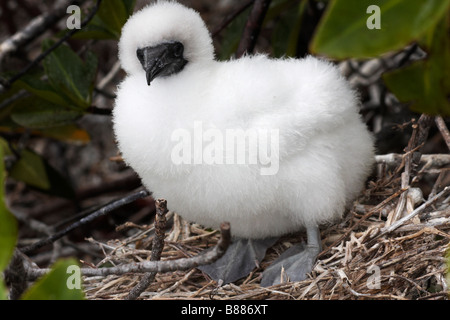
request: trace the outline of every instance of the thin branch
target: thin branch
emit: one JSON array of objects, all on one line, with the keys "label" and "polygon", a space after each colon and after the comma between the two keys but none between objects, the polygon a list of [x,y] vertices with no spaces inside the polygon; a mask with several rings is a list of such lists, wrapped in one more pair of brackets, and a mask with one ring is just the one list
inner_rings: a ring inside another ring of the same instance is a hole
[{"label": "thin branch", "polygon": [[226,17],[220,26],[212,32],[212,36],[213,38],[215,37],[224,29],[238,16],[249,7],[252,5],[255,0],[251,0],[244,3],[235,11],[230,15]]},{"label": "thin branch", "polygon": [[[415,175],[421,158],[421,154],[420,150],[426,141],[431,123],[433,119],[432,117],[424,114],[422,114],[416,124],[413,120],[413,130],[407,146],[405,149],[405,157],[404,155],[405,167],[401,175],[401,188],[404,189],[409,187],[411,181],[411,177]],[[403,214],[406,203],[407,193],[403,193],[400,197],[396,208],[388,217],[386,223],[388,226],[400,219]]]},{"label": "thin branch", "polygon": [[437,116],[435,119],[436,124],[441,133],[448,148],[450,151],[450,134],[449,130],[446,125],[444,120],[441,116]]},{"label": "thin branch", "polygon": [[5,279],[10,285],[10,300],[16,300],[20,298],[20,297],[27,288],[26,268],[30,268],[30,266],[26,267],[23,255],[20,251],[15,250],[12,259],[4,273]]},{"label": "thin branch", "polygon": [[90,106],[86,111],[91,114],[100,115],[104,115],[108,116],[112,115],[112,111],[111,109],[101,108],[94,106]]},{"label": "thin branch", "polygon": [[65,34],[63,37],[53,44],[50,48],[43,52],[29,64],[23,69],[18,73],[7,80],[0,84],[0,94],[7,90],[12,84],[23,76],[36,66],[48,55],[76,33],[84,27],[90,22],[97,12],[99,8],[100,4],[102,0],[97,0],[96,4],[89,14],[82,22],[80,25],[80,29],[73,29]]},{"label": "thin branch", "polygon": [[[153,239],[151,256],[150,261],[159,261],[164,247],[165,230],[166,222],[166,215],[168,211],[167,206],[167,200],[159,199],[155,201],[156,210],[155,223],[155,235]],[[150,272],[145,274],[141,280],[130,292],[126,300],[134,300],[138,298],[149,286],[154,280],[157,272]]]},{"label": "thin branch", "polygon": [[138,192],[117,200],[115,200],[104,206],[98,210],[74,223],[70,225],[64,229],[52,235],[45,239],[39,241],[29,246],[19,249],[24,253],[29,253],[35,250],[44,246],[52,243],[57,240],[61,238],[73,230],[89,223],[95,219],[99,217],[103,216],[120,207],[133,202],[138,199],[146,197],[152,194],[146,190],[142,190]]},{"label": "thin branch", "polygon": [[24,28],[9,38],[3,41],[0,45],[0,64],[7,55],[13,53],[32,41],[42,34],[66,15],[67,7],[71,5],[80,5],[86,0],[80,1],[60,1],[50,13],[46,13],[39,16],[30,21]]},{"label": "thin branch", "polygon": [[245,27],[244,32],[236,52],[236,57],[238,58],[242,56],[246,53],[252,53],[256,44],[256,41],[260,32],[261,27],[270,4],[272,0],[256,0],[251,11]]},{"label": "thin branch", "polygon": [[[176,271],[184,271],[203,265],[212,263],[221,257],[227,250],[231,240],[230,224],[227,222],[223,222],[220,227],[221,237],[218,243],[214,248],[194,257],[188,258],[183,258],[175,260],[153,261],[147,261],[136,263],[132,263],[115,267],[97,268],[81,268],[81,273],[85,276],[97,276],[120,275],[128,273],[139,273],[156,272],[160,273]],[[44,275],[50,271],[50,269],[27,268],[27,280],[33,280]]]},{"label": "thin branch", "polygon": [[[420,163],[428,166],[429,167],[439,167],[444,166],[450,164],[450,154],[422,154],[420,159]],[[380,155],[376,155],[375,158],[376,163],[382,163],[388,166],[392,167],[396,166],[401,162],[404,155],[395,153],[389,153],[391,154]]]},{"label": "thin branch", "polygon": [[382,236],[395,230],[401,226],[406,222],[425,210],[427,208],[433,204],[438,200],[444,197],[448,194],[450,193],[450,187],[448,186],[438,194],[429,200],[424,203],[409,214],[391,225],[380,230],[380,233],[370,240],[372,242],[376,239]]}]

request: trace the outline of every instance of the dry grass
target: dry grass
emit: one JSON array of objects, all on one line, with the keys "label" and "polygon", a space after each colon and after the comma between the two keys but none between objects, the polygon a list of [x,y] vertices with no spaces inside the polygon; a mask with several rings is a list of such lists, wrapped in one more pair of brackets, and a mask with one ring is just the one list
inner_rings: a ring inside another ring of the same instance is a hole
[{"label": "dry grass", "polygon": [[[184,272],[175,272],[157,275],[154,282],[138,299],[402,299],[447,299],[448,288],[445,281],[446,267],[445,254],[449,246],[450,212],[449,197],[444,197],[428,208],[393,231],[380,236],[380,229],[387,226],[401,195],[400,178],[388,173],[372,182],[340,223],[322,228],[323,250],[308,280],[293,283],[289,282],[266,288],[259,286],[261,272],[288,247],[302,240],[303,233],[284,237],[268,251],[259,268],[255,269],[247,278],[234,283],[221,286],[197,269]],[[219,236],[218,232],[205,230],[197,225],[188,225],[175,213],[173,227],[168,231],[162,259],[174,259],[196,255],[215,244]],[[145,248],[150,241],[147,235],[152,233],[152,225],[141,227],[130,237],[103,244],[98,243],[105,251],[105,259],[97,265],[108,263],[116,265],[149,259],[151,250]],[[84,278],[87,299],[124,299],[142,276],[137,273],[118,276]],[[407,197],[405,215],[419,206],[412,197]],[[441,173],[440,184],[449,169],[443,168],[432,171]]]}]

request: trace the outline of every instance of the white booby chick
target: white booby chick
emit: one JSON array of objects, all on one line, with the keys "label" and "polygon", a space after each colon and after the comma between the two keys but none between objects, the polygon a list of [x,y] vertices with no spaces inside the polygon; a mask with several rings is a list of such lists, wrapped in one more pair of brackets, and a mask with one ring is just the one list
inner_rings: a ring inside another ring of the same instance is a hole
[{"label": "white booby chick", "polygon": [[[267,270],[263,277],[263,286],[279,282],[282,266],[291,280],[300,280],[310,271],[320,248],[319,225],[335,221],[341,217],[345,208],[360,192],[370,171],[373,160],[373,140],[359,114],[357,96],[335,66],[328,62],[310,56],[304,59],[271,59],[264,55],[245,56],[239,59],[222,62],[215,60],[211,37],[199,13],[175,2],[159,1],[135,13],[124,26],[119,44],[119,58],[127,76],[119,86],[113,114],[114,130],[123,158],[140,176],[144,185],[158,198],[165,198],[170,208],[186,219],[215,229],[224,221],[230,222],[232,234],[243,241],[235,241],[227,261],[204,269],[215,278],[229,282],[245,275],[235,272],[255,268],[254,258],[263,259],[266,247],[273,244],[272,238],[306,228],[308,245],[293,250]],[[237,255],[247,257],[244,268],[238,261]]]}]

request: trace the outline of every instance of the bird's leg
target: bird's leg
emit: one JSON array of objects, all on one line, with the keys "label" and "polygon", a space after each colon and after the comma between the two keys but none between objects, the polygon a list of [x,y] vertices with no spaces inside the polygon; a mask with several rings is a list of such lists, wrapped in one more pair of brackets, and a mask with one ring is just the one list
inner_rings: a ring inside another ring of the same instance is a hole
[{"label": "bird's leg", "polygon": [[221,281],[225,284],[236,281],[237,280],[248,275],[254,268],[258,266],[261,261],[264,257],[267,249],[273,245],[277,240],[277,238],[256,239],[251,239],[233,238],[231,244],[224,255],[217,261],[211,264],[198,267],[197,268],[209,275],[214,280],[218,282]]},{"label": "bird's leg", "polygon": [[264,271],[261,283],[261,286],[265,287],[281,283],[287,280],[292,281],[300,281],[306,279],[307,273],[311,272],[312,268],[321,249],[320,229],[316,226],[310,226],[306,228],[307,234],[307,245],[303,243],[292,247],[287,250]]}]

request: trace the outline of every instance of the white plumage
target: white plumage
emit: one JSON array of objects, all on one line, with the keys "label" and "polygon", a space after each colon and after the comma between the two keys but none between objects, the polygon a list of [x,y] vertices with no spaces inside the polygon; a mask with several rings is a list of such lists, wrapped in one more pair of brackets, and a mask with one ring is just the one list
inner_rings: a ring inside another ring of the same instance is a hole
[{"label": "white plumage", "polygon": [[[169,208],[187,219],[209,227],[217,228],[222,221],[230,221],[232,235],[245,238],[262,238],[297,231],[302,227],[315,226],[335,220],[341,216],[346,206],[361,190],[370,171],[373,160],[373,139],[358,115],[358,102],[356,94],[331,63],[315,58],[274,60],[264,55],[247,56],[240,59],[221,62],[215,60],[211,37],[199,14],[175,2],[159,2],[143,9],[132,16],[124,27],[119,45],[120,62],[128,74],[118,89],[114,115],[114,128],[120,150],[125,160],[141,177],[144,185],[153,192],[155,198],[167,198]],[[262,164],[175,164],[171,157],[174,149],[173,133],[179,128],[194,133],[194,124],[200,122],[204,130],[213,128],[221,132],[231,129],[254,130],[279,130],[279,152],[276,156],[279,167],[276,174],[261,175]],[[137,49],[174,41],[182,42],[187,63],[179,73],[153,79],[149,87],[146,82],[146,73],[136,55]]]}]

